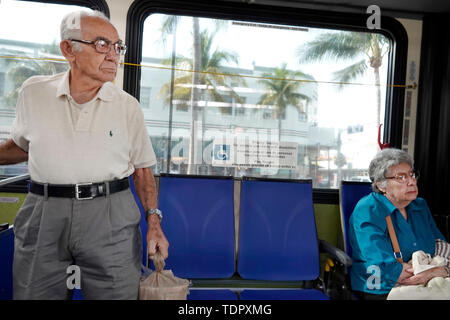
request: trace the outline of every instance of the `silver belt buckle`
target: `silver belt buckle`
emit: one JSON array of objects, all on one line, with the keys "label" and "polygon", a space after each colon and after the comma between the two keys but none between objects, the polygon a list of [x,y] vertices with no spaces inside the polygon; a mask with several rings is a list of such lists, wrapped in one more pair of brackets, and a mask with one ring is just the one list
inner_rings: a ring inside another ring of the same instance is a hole
[{"label": "silver belt buckle", "polygon": [[81,190],[79,190],[79,187],[82,186],[92,185],[94,183],[78,183],[80,184],[75,184],[75,198],[78,200],[90,200],[94,198],[93,196],[87,197],[80,197]]}]

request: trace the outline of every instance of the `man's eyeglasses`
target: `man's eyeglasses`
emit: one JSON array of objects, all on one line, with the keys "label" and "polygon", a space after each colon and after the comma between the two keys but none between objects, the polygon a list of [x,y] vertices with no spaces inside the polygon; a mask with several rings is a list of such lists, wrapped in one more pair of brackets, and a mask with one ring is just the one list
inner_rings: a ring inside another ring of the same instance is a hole
[{"label": "man's eyeglasses", "polygon": [[94,41],[85,40],[73,39],[68,39],[71,41],[79,42],[81,43],[94,45],[97,52],[100,53],[106,54],[110,52],[112,46],[114,46],[115,53],[118,55],[125,55],[127,48],[125,44],[120,40],[117,42],[113,44],[109,40],[105,39],[98,39]]},{"label": "man's eyeglasses", "polygon": [[406,183],[407,182],[409,178],[411,178],[415,180],[418,180],[420,175],[419,172],[420,171],[412,171],[408,173],[401,173],[394,175],[396,176],[389,177],[385,177],[385,179],[394,179],[398,182],[402,183]]}]

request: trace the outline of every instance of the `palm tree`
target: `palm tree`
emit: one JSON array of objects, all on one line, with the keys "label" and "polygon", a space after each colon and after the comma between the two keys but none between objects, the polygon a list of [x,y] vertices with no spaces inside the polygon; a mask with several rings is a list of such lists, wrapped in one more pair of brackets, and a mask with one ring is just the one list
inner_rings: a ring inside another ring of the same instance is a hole
[{"label": "palm tree", "polygon": [[[369,67],[373,68],[375,78],[376,90],[376,98],[377,114],[376,119],[377,127],[380,123],[381,96],[380,85],[380,77],[379,70],[382,64],[383,57],[389,50],[389,43],[386,37],[376,33],[358,32],[348,32],[343,31],[339,32],[330,32],[321,34],[315,39],[298,48],[298,55],[300,62],[311,62],[332,59],[336,61],[361,59],[351,65],[338,71],[334,72],[334,80],[343,83],[349,82],[354,79],[364,74]],[[343,88],[341,83],[340,88]]]},{"label": "palm tree", "polygon": [[[240,77],[225,74],[222,70],[222,66],[224,62],[231,62],[238,63],[238,57],[235,53],[218,49],[212,50],[212,46],[214,38],[214,32],[211,36],[206,29],[200,33],[200,53],[201,57],[197,72],[192,72],[199,76],[195,86],[192,85],[190,80],[192,77],[191,72],[185,72],[180,76],[174,79],[174,86],[173,99],[177,100],[180,108],[186,108],[191,104],[190,100],[192,95],[193,88],[201,88],[205,90],[199,91],[199,100],[209,101],[208,100],[224,102],[224,94],[220,92],[226,89],[227,93],[238,101],[241,101],[241,97],[229,86],[230,78],[235,84],[245,82]],[[178,56],[176,59],[177,66],[187,70],[192,70],[194,59]],[[160,93],[167,105],[170,101],[170,87],[171,83],[167,83],[162,86]],[[168,63],[168,61],[163,61],[163,63]]]},{"label": "palm tree", "polygon": [[[200,33],[199,63],[195,66],[197,59],[186,58],[180,56],[176,58],[176,65],[188,70],[196,70],[193,74],[196,75],[194,82],[192,72],[185,72],[169,83],[164,84],[161,89],[160,94],[167,105],[171,103],[171,99],[176,100],[179,108],[187,108],[190,104],[191,110],[191,133],[189,165],[193,165],[193,157],[195,133],[193,121],[198,118],[198,101],[211,101],[224,102],[226,97],[230,97],[239,102],[243,102],[241,98],[233,89],[229,84],[232,82],[236,84],[246,83],[241,77],[225,75],[222,70],[222,66],[224,62],[231,62],[238,63],[238,56],[234,53],[218,49],[212,50],[212,46],[215,34],[215,32],[210,35],[206,29]],[[204,121],[206,105],[202,109],[203,124]],[[168,60],[162,63],[169,63]],[[221,112],[226,112],[222,108]],[[204,127],[202,131],[204,134]]]},{"label": "palm tree", "polygon": [[286,63],[283,63],[280,68],[276,68],[272,73],[264,73],[263,75],[264,79],[258,81],[265,88],[266,93],[262,95],[258,103],[264,105],[271,105],[275,107],[274,116],[278,121],[278,127],[279,141],[281,141],[281,121],[284,117],[288,106],[292,106],[298,110],[298,112],[303,113],[305,112],[302,100],[309,102],[316,99],[316,96],[309,96],[300,92],[300,89],[303,83],[297,80],[304,79],[313,80],[312,76],[311,76],[299,71],[291,71],[287,69]]},{"label": "palm tree", "polygon": [[[196,137],[194,124],[198,117],[198,109],[195,105],[195,103],[198,99],[199,91],[196,85],[199,83],[199,76],[198,72],[200,69],[200,61],[202,58],[201,51],[199,17],[192,17],[193,31],[193,62],[191,67],[194,71],[191,76],[191,81],[193,90],[190,90],[190,107],[191,111],[190,124],[190,133],[188,173],[193,173],[194,155],[194,149]],[[164,19],[162,24],[161,31],[162,37],[164,42],[166,34],[176,34],[176,28],[181,16],[173,16],[167,15]],[[226,24],[225,20],[215,20],[216,30]],[[173,46],[175,46],[175,37]]]}]

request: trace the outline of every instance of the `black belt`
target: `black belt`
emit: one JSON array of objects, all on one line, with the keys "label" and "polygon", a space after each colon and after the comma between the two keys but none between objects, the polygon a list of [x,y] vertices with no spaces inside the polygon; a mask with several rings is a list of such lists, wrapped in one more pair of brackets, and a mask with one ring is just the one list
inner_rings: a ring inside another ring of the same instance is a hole
[{"label": "black belt", "polygon": [[[119,180],[97,183],[83,183],[71,185],[43,184],[31,181],[30,183],[29,190],[32,193],[39,195],[50,197],[75,198],[78,200],[87,200],[106,195],[107,193],[107,184],[109,187],[109,194],[111,194],[128,189],[129,187],[129,182],[128,177]],[[45,190],[47,187],[47,194],[45,194]]]}]

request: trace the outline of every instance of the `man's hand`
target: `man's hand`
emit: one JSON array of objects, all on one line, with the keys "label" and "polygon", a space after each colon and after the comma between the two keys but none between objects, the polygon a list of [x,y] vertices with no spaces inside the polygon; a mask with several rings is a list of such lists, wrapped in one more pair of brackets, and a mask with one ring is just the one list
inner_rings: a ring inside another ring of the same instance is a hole
[{"label": "man's hand", "polygon": [[159,251],[163,258],[167,260],[168,254],[168,250],[169,244],[164,234],[160,225],[159,219],[157,215],[151,214],[148,218],[148,223],[147,242],[148,246],[147,250],[150,257],[156,254],[157,251]]}]

